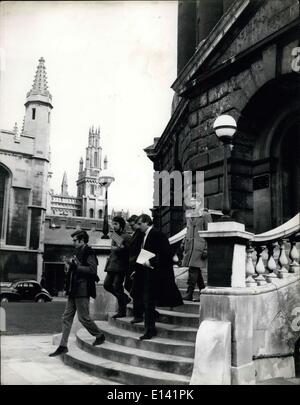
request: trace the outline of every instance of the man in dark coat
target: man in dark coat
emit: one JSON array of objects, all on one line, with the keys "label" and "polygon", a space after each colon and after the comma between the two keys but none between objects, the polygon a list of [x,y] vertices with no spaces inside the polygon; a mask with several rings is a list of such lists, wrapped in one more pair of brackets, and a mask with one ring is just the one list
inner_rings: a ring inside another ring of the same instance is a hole
[{"label": "man in dark coat", "polygon": [[144,233],[140,231],[138,224],[137,226],[138,219],[138,215],[132,215],[127,221],[133,232],[130,239],[129,244],[129,270],[126,276],[125,283],[125,288],[130,294],[133,300],[133,315],[134,317],[131,321],[131,323],[139,323],[143,321],[143,317],[144,309],[142,291],[141,286],[142,282],[141,277],[142,273],[135,270],[140,266],[136,264],[136,260],[140,252],[142,243],[144,238]]},{"label": "man in dark coat", "polygon": [[142,246],[143,249],[156,255],[149,260],[144,262],[136,271],[140,274],[143,281],[142,286],[142,292],[144,307],[145,321],[145,333],[140,338],[141,340],[146,339],[150,339],[157,334],[155,326],[155,306],[166,306],[175,307],[183,304],[180,293],[175,283],[171,248],[167,237],[160,231],[154,228],[152,220],[149,215],[143,214],[138,218],[138,224],[141,231],[145,234]]},{"label": "man in dark coat", "polygon": [[56,351],[50,354],[51,357],[59,355],[68,352],[67,344],[73,321],[76,311],[77,311],[79,320],[88,331],[92,335],[96,337],[93,345],[98,345],[104,343],[105,336],[90,317],[89,312],[89,303],[90,297],[96,298],[96,291],[95,282],[99,281],[97,274],[97,269],[98,261],[96,256],[92,249],[88,246],[89,235],[85,231],[79,230],[71,234],[75,248],[73,258],[65,264],[67,269],[66,278],[66,292],[68,296],[68,300],[66,306],[62,319],[62,336],[60,344]]},{"label": "man in dark coat", "polygon": [[117,313],[113,315],[113,318],[120,318],[126,316],[126,306],[130,299],[124,292],[123,284],[125,276],[128,271],[129,262],[128,251],[128,244],[131,237],[124,231],[126,223],[124,219],[120,216],[115,216],[112,221],[114,232],[111,236],[112,240],[111,249],[111,253],[104,271],[107,273],[104,283],[104,288],[116,297],[118,302],[118,309]]}]

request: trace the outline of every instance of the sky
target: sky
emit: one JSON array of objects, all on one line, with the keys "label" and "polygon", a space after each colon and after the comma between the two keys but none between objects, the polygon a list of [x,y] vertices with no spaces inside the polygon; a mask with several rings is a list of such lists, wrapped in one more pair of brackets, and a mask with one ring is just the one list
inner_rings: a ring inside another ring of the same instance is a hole
[{"label": "sky", "polygon": [[51,168],[52,172],[51,187],[56,193],[60,192],[63,173],[67,172],[69,194],[76,195],[76,183],[80,157],[85,158],[85,150],[88,140],[88,131],[91,126],[100,127],[103,152],[108,158],[108,166],[114,174],[115,182],[109,187],[109,208],[129,210],[130,214],[143,212],[148,213],[153,204],[153,164],[142,150],[153,143],[153,139],[161,135],[170,118],[173,93],[171,86],[176,79],[177,25],[177,1],[154,1],[96,1],[4,2],[0,3],[0,128],[12,131],[15,121],[21,129],[25,109],[24,105],[26,94],[31,89],[39,57],[44,56],[50,93],[53,103],[50,141],[51,151]]}]

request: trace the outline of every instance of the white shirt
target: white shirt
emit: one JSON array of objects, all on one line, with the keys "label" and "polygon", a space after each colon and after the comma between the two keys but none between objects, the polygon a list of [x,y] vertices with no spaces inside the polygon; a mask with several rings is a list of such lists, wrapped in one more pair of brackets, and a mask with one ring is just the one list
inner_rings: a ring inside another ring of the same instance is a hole
[{"label": "white shirt", "polygon": [[150,231],[153,227],[154,226],[151,226],[146,230],[145,235],[142,246],[143,249],[147,238]]}]

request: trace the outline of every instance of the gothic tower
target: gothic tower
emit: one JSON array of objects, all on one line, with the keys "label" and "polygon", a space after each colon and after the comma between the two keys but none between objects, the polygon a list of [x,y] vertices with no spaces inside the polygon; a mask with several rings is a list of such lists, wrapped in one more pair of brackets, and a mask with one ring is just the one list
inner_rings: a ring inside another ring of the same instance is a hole
[{"label": "gothic tower", "polygon": [[100,145],[100,127],[94,129],[94,126],[89,129],[88,141],[88,145],[86,149],[85,169],[84,166],[83,158],[80,159],[79,164],[79,170],[77,184],[77,197],[82,197],[82,209],[81,216],[90,218],[101,219],[103,214],[104,198],[103,188],[99,183],[99,178],[102,168],[101,164],[102,158],[102,149]]},{"label": "gothic tower", "polygon": [[52,107],[52,97],[48,89],[47,78],[44,58],[40,57],[33,84],[31,89],[27,94],[25,105],[25,116],[21,136],[26,137],[33,138],[33,155],[31,159],[31,177],[34,181],[31,196],[31,205],[30,210],[31,226],[30,245],[39,251],[37,267],[38,267],[38,280],[41,273],[42,261],[42,253],[44,249],[44,231],[45,215],[47,206],[48,182],[48,177],[50,154],[50,149],[49,145],[50,137],[50,118]]}]

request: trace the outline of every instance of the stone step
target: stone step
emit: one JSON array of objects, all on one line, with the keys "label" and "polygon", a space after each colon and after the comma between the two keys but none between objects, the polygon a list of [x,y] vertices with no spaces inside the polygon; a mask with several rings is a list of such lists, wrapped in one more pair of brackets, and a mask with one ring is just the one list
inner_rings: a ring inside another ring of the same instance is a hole
[{"label": "stone step", "polygon": [[[159,322],[156,322],[156,326],[158,337],[170,338],[171,339],[177,339],[186,341],[195,342],[196,338],[198,327],[192,327],[188,326],[167,324]],[[114,319],[110,316],[113,314],[109,314],[108,319],[109,324],[123,329],[130,330],[137,333],[144,334],[144,324],[130,324],[131,317],[127,317]]]},{"label": "stone step", "polygon": [[278,378],[274,378],[262,381],[257,382],[256,385],[300,385],[300,378],[290,378],[276,377]]},{"label": "stone step", "polygon": [[133,331],[119,328],[114,325],[110,324],[106,321],[96,321],[98,327],[102,330],[105,335],[107,341],[118,344],[124,346],[151,351],[168,354],[172,354],[180,356],[184,356],[193,359],[195,350],[194,342],[185,341],[176,339],[169,339],[156,336],[150,340],[140,340],[139,337],[142,334]]},{"label": "stone step", "polygon": [[[164,310],[175,312],[179,312],[193,314],[199,314],[200,312],[200,307],[199,309],[200,304],[199,302],[185,301],[184,300],[184,304],[176,307],[156,307],[156,311],[160,312]],[[128,313],[128,317],[132,315],[132,307],[133,307],[132,303],[131,303],[127,305],[127,309],[129,309]]]},{"label": "stone step", "polygon": [[[199,289],[195,289],[193,294],[193,298],[195,299],[199,299],[200,295],[200,293]],[[182,296],[184,296],[185,295],[187,291],[187,287],[185,288],[179,288],[179,290]],[[186,302],[185,300],[184,302]]]},{"label": "stone step", "polygon": [[171,373],[143,368],[106,359],[96,356],[80,349],[76,344],[69,345],[69,352],[63,355],[63,360],[65,364],[98,377],[104,378],[124,384],[130,385],[134,385],[138,384],[143,385],[188,385],[191,377]]},{"label": "stone step", "polygon": [[106,341],[102,345],[96,346],[92,345],[94,339],[88,332],[82,329],[77,332],[77,345],[83,350],[95,355],[109,360],[144,368],[177,374],[191,375],[193,366],[193,359],[186,358],[181,356],[155,352],[129,347]]},{"label": "stone step", "polygon": [[[171,311],[166,309],[159,309],[158,311],[160,315],[159,316],[158,321],[162,323],[173,324],[188,326],[197,327],[199,326],[199,316],[198,314],[188,313],[178,312],[175,310]],[[133,314],[132,307],[128,306],[127,313],[128,316],[132,318]]]}]

